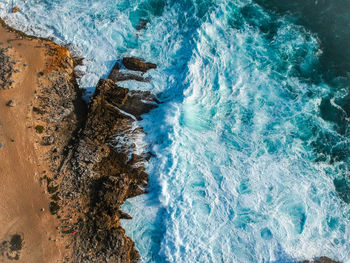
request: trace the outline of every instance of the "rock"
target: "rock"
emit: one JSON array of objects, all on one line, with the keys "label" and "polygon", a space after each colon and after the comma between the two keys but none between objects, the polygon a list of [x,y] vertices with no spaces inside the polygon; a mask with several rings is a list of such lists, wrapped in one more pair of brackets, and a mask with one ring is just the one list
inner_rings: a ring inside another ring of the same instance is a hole
[{"label": "rock", "polygon": [[[102,92],[111,95],[106,97],[106,101],[124,112],[133,116],[138,120],[142,120],[141,115],[147,113],[151,110],[157,107],[157,105],[159,102],[156,97],[148,91],[129,91],[128,89],[124,88],[114,85],[108,80],[101,80],[98,85],[99,88],[103,87],[104,91],[97,90],[96,93]],[[113,95],[110,94],[112,88],[113,90]]]},{"label": "rock", "polygon": [[152,63],[146,62],[144,60],[133,57],[124,57],[122,62],[127,69],[136,71],[147,72],[148,70],[157,68],[157,65]]},{"label": "rock", "polygon": [[96,89],[95,94],[101,97],[101,93],[105,94],[103,97],[105,101],[121,110],[125,113],[129,114],[133,116],[138,120],[142,120],[141,115],[147,113],[151,110],[157,107],[160,102],[158,100],[155,95],[154,95],[148,91],[129,91],[131,90],[115,85],[111,80],[105,79],[99,82]]},{"label": "rock", "polygon": [[[83,211],[81,217],[81,223],[76,225],[68,220],[69,227],[80,234],[75,236],[74,246],[80,249],[73,251],[77,262],[138,262],[139,256],[131,239],[126,236],[124,231],[120,226],[119,218],[130,219],[130,216],[120,211],[120,207],[126,199],[144,193],[147,186],[148,178],[144,165],[146,153],[142,155],[136,155],[133,140],[143,134],[142,128],[137,128],[136,119],[153,108],[157,107],[157,98],[149,92],[135,92],[118,86],[111,79],[101,79],[98,84],[89,104],[86,123],[77,137],[79,138],[73,148],[71,156],[68,160],[61,186],[59,191],[64,206],[70,205],[73,211]],[[74,199],[79,201],[73,203]]]},{"label": "rock", "polygon": [[121,211],[119,212],[120,214],[119,218],[122,219],[124,219],[131,220],[132,218],[130,215],[124,212]]},{"label": "rock", "polygon": [[135,74],[127,74],[120,72],[120,67],[118,62],[117,61],[108,77],[108,79],[110,79],[114,81],[115,82],[117,82],[129,80],[134,80],[142,82],[150,82],[150,80],[149,78],[145,78],[141,76],[139,76]]},{"label": "rock", "polygon": [[139,31],[144,29],[144,27],[145,29],[148,23],[148,21],[144,19],[140,19],[138,25],[136,26],[136,30],[137,30]]},{"label": "rock", "polygon": [[142,120],[141,115],[147,113],[151,110],[159,106],[156,106],[159,102],[155,96],[148,91],[130,91],[126,89],[122,88],[120,88],[120,94],[123,98],[122,100],[118,102],[117,106],[122,110],[136,117],[137,120]]},{"label": "rock", "polygon": [[17,13],[19,11],[19,7],[15,6],[14,6],[12,10],[12,13]]},{"label": "rock", "polygon": [[55,136],[53,135],[49,136],[45,136],[42,138],[42,142],[41,144],[46,146],[53,145],[55,141]]},{"label": "rock", "polygon": [[15,100],[12,100],[8,101],[6,105],[10,107],[15,107],[16,105],[16,101]]},{"label": "rock", "polygon": [[4,145],[0,143],[0,148],[3,148]]},{"label": "rock", "polygon": [[341,263],[337,261],[335,261],[327,257],[323,257],[325,256],[314,259],[310,261],[308,260],[302,262],[304,263]]}]

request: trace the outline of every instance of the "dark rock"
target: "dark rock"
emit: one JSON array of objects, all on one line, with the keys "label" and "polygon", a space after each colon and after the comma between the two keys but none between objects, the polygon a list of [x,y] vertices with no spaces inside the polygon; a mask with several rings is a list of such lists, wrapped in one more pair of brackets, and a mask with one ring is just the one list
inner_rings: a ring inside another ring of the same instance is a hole
[{"label": "dark rock", "polygon": [[137,30],[139,31],[144,29],[144,27],[145,29],[148,23],[148,21],[144,19],[140,19],[138,25],[136,26],[136,30]]},{"label": "dark rock", "polygon": [[126,219],[131,220],[132,218],[130,215],[121,211],[119,211],[120,216],[118,217],[121,219]]},{"label": "dark rock", "polygon": [[10,107],[15,107],[16,105],[16,101],[15,100],[12,100],[8,101],[6,105]]},{"label": "dark rock", "polygon": [[[151,110],[157,107],[157,103],[160,103],[155,96],[148,91],[129,91],[128,89],[117,86],[115,86],[113,90],[114,96],[109,96],[110,90],[103,91],[107,96],[105,99],[107,102],[121,110],[135,117],[136,119],[141,120],[141,115],[147,113]],[[100,87],[105,85],[105,87],[110,86],[111,82],[108,85],[105,79],[100,83],[106,83],[106,84],[99,84]],[[99,93],[98,89],[96,92]]]},{"label": "dark rock", "polygon": [[123,63],[126,68],[130,70],[145,72],[149,71],[148,70],[157,68],[157,65],[152,63],[146,62],[144,60],[132,57],[124,57],[123,59]]},{"label": "dark rock", "polygon": [[108,79],[110,79],[115,82],[125,81],[130,80],[134,80],[142,82],[150,82],[150,80],[149,78],[145,78],[141,76],[139,76],[135,74],[128,74],[120,72],[120,67],[118,61],[114,66],[110,74],[109,73]]},{"label": "dark rock", "polygon": [[302,262],[304,263],[341,263],[337,261],[335,261],[327,257],[323,257],[325,256],[318,258],[317,258],[310,261],[308,260]]}]

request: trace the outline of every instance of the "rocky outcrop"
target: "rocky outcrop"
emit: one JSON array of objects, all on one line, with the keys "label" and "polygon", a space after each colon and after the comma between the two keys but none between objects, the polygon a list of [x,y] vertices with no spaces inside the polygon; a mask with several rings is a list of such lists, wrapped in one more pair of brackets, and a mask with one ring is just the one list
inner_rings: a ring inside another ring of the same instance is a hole
[{"label": "rocky outcrop", "polygon": [[143,60],[138,58],[132,57],[124,57],[123,59],[123,63],[126,68],[130,70],[145,72],[149,71],[148,70],[157,68],[157,65],[152,63],[146,62]]},{"label": "rocky outcrop", "polygon": [[[138,126],[137,121],[141,119],[141,115],[157,107],[158,99],[148,91],[130,91],[115,84],[113,80],[107,79],[100,80],[86,111],[77,86],[68,81],[69,77],[55,71],[41,73],[38,80],[42,81],[42,88],[37,94],[37,102],[33,108],[34,113],[38,116],[38,124],[35,128],[42,137],[42,145],[49,146],[48,154],[54,176],[45,175],[43,179],[47,180],[47,188],[52,197],[50,207],[51,213],[56,214],[61,220],[60,232],[72,238],[73,253],[71,258],[67,258],[67,262],[137,262],[139,257],[132,240],[126,236],[124,231],[120,225],[119,219],[130,219],[130,216],[119,210],[125,199],[144,193],[148,183],[148,177],[145,171],[144,164],[148,156],[142,149],[138,149],[136,141],[144,136],[142,128]],[[63,64],[70,68],[73,63],[65,58]],[[49,81],[51,85],[43,85]]]},{"label": "rocky outcrop", "polygon": [[149,78],[145,78],[136,74],[124,73],[120,71],[121,68],[118,62],[114,65],[114,66],[110,74],[109,73],[108,79],[110,79],[114,81],[115,82],[117,82],[129,80],[133,80],[143,82],[150,82],[150,80]]},{"label": "rocky outcrop", "polygon": [[126,235],[119,222],[119,218],[131,218],[119,209],[125,199],[144,193],[148,182],[148,178],[143,164],[147,157],[146,153],[137,155],[135,142],[143,133],[142,129],[135,123],[136,118],[152,109],[155,105],[142,102],[150,98],[150,92],[138,92],[134,95],[129,91],[116,85],[112,80],[103,79],[98,84],[89,106],[86,124],[80,133],[78,142],[73,146],[66,163],[61,172],[64,177],[60,186],[60,195],[62,200],[60,204],[63,208],[60,216],[72,219],[68,232],[74,233],[74,248],[73,262],[136,262],[139,257],[133,243]]}]

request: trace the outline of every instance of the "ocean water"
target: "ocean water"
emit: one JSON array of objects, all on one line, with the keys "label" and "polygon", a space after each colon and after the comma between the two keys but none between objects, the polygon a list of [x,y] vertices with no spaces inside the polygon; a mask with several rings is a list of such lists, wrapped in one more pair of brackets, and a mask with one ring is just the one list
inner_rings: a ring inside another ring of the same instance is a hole
[{"label": "ocean water", "polygon": [[[79,83],[91,93],[99,78],[107,75],[115,62],[125,56],[137,56],[158,64],[158,68],[145,74],[153,80],[148,85],[132,81],[121,83],[124,87],[154,91],[162,102],[159,107],[146,115],[141,123],[147,133],[144,140],[155,155],[147,165],[150,181],[150,193],[126,201],[122,209],[133,216],[133,220],[124,220],[122,224],[129,236],[134,240],[144,262],[294,262],[320,256],[327,256],[343,262],[350,262],[350,245],[349,138],[346,100],[348,96],[348,73],[336,74],[325,66],[323,38],[307,24],[299,23],[296,15],[282,13],[250,0],[39,0],[14,1],[21,11],[15,14],[8,14],[13,1],[0,0],[0,14],[10,24],[28,33],[52,38],[60,43],[69,45],[74,54],[86,58],[84,65],[77,68],[83,74]],[[148,21],[145,29],[137,30],[140,21]]]}]

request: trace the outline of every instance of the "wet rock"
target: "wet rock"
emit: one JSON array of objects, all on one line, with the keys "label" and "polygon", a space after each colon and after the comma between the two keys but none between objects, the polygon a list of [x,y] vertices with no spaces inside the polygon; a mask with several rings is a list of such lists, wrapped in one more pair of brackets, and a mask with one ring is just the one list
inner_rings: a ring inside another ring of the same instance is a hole
[{"label": "wet rock", "polygon": [[147,72],[148,70],[157,68],[157,65],[152,63],[146,62],[144,60],[133,57],[124,57],[122,62],[127,69],[136,71]]},{"label": "wet rock", "polygon": [[130,80],[134,80],[142,82],[150,82],[150,80],[149,78],[145,78],[141,76],[139,76],[135,74],[128,74],[120,72],[120,66],[118,62],[114,65],[114,66],[111,72],[108,77],[108,79],[110,79],[115,82],[125,81]]},{"label": "wet rock", "polygon": [[118,213],[120,214],[119,218],[122,219],[126,219],[131,220],[132,218],[130,215],[121,211]]},{"label": "wet rock", "polygon": [[14,6],[12,10],[12,13],[17,13],[19,11],[19,7],[15,6]]},{"label": "wet rock", "polygon": [[304,263],[341,263],[337,261],[335,261],[327,257],[323,257],[325,256],[318,258],[317,258],[310,261],[308,260],[302,262]]},{"label": "wet rock", "polygon": [[14,100],[9,100],[6,105],[10,107],[15,107],[16,105],[16,101]]},{"label": "wet rock", "polygon": [[[157,100],[155,96],[148,92],[132,92],[127,89],[117,86],[111,79],[101,79],[98,84],[89,104],[86,122],[78,137],[79,139],[73,147],[73,151],[66,165],[63,182],[59,189],[63,207],[71,206],[73,210],[84,211],[80,218],[78,225],[71,224],[71,229],[78,233],[75,237],[75,247],[80,248],[73,253],[78,262],[138,262],[139,256],[131,239],[126,236],[124,230],[120,227],[119,219],[130,219],[130,216],[120,211],[120,207],[125,199],[144,193],[147,186],[148,178],[144,165],[146,154],[138,156],[132,151],[136,147],[132,140],[143,133],[141,128],[135,128],[138,124],[134,121],[143,114],[156,107]],[[81,200],[73,205],[73,200]],[[119,142],[117,138],[122,138]]]},{"label": "wet rock", "polygon": [[[157,107],[158,101],[155,95],[152,94],[148,91],[131,91],[127,89],[118,86],[114,86],[113,89],[114,96],[106,97],[106,101],[112,105],[125,112],[133,116],[138,120],[142,120],[141,115],[147,113],[151,110]],[[108,83],[107,80],[102,80],[100,86],[107,89],[102,92],[109,94],[111,83]]]},{"label": "wet rock", "polygon": [[141,30],[145,29],[148,23],[148,21],[144,19],[140,19],[138,25],[136,26],[136,30],[140,31]]}]

